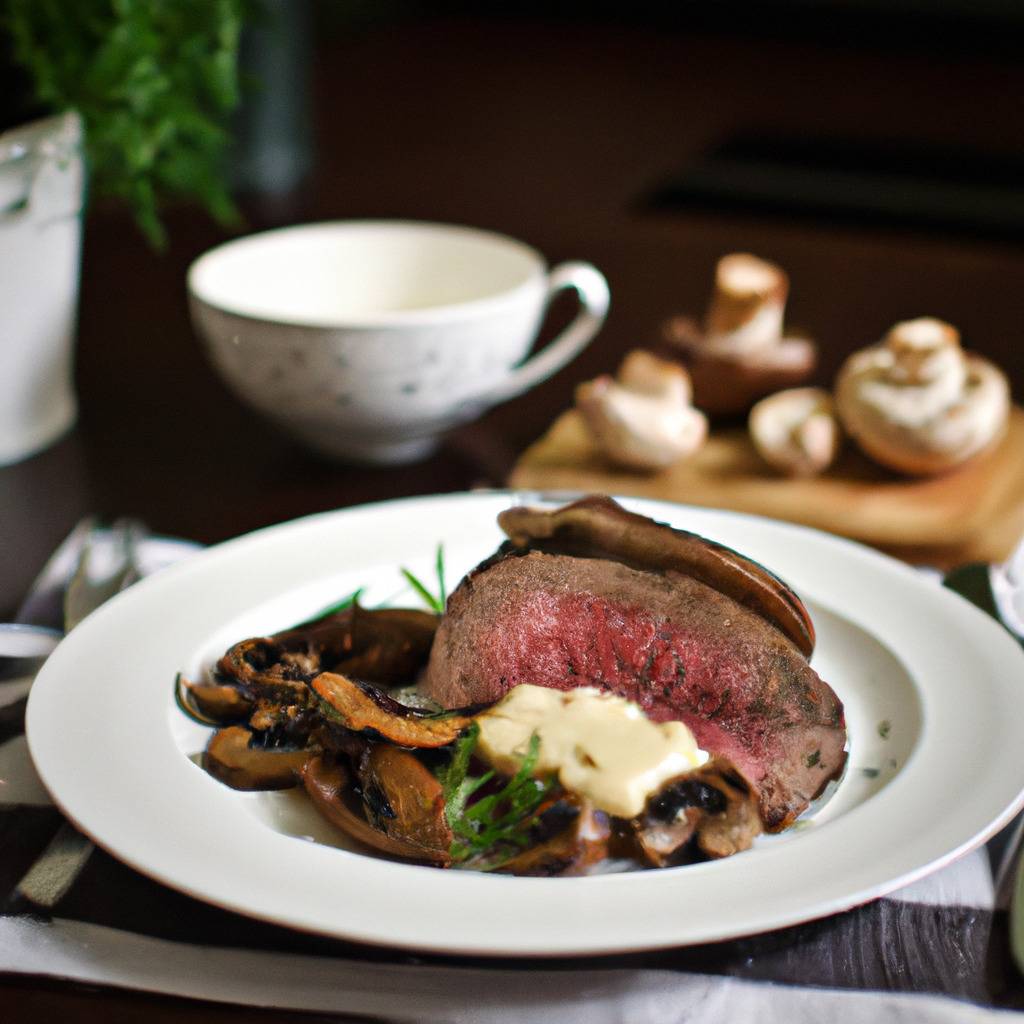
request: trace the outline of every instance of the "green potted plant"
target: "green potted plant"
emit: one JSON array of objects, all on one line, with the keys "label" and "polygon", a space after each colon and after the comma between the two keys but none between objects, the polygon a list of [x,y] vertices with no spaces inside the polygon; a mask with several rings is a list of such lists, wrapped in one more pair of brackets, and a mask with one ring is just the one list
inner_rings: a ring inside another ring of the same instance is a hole
[{"label": "green potted plant", "polygon": [[229,119],[239,100],[238,48],[248,0],[5,0],[0,26],[14,62],[22,69],[34,110],[50,114],[0,134],[0,310],[0,346],[4,353],[5,374],[0,375],[0,464],[14,462],[48,445],[74,423],[75,411],[71,372],[84,182],[94,196],[113,196],[128,203],[142,232],[158,249],[167,242],[159,211],[165,203],[181,199],[197,200],[217,219],[229,223],[237,217],[224,174]]}]

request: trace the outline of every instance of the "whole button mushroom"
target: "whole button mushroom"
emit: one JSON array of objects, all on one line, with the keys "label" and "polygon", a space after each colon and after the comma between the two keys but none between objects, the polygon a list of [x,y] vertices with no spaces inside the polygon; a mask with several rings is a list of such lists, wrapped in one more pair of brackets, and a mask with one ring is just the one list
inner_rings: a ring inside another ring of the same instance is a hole
[{"label": "whole button mushroom", "polygon": [[784,334],[784,317],[789,288],[788,276],[779,266],[750,254],[736,253],[723,257],[717,264],[714,286],[702,327],[692,317],[674,317],[665,324],[664,339],[670,352],[680,357],[691,371],[696,403],[709,413],[728,415],[746,412],[755,401],[774,392],[800,385],[815,371],[818,350],[810,340]]},{"label": "whole button mushroom", "polygon": [[751,411],[749,425],[751,438],[760,455],[775,469],[788,476],[807,477],[816,475],[827,469],[835,459],[841,445],[842,431],[837,419],[832,396],[822,388],[799,388],[781,391],[758,402]]},{"label": "whole button mushroom", "polygon": [[1010,412],[1009,387],[1005,376],[993,363],[961,348],[959,331],[951,325],[936,318],[925,317],[897,323],[880,343],[853,354],[841,368],[836,384],[837,410],[845,428],[867,455],[886,467],[911,475],[928,476],[949,471],[995,443],[1003,435]]},{"label": "whole button mushroom", "polygon": [[707,436],[707,418],[691,405],[691,386],[685,368],[642,350],[635,350],[625,357],[616,378],[605,375],[579,385],[576,390],[576,404],[593,439],[605,455],[616,464],[643,471],[657,471],[695,453]]}]

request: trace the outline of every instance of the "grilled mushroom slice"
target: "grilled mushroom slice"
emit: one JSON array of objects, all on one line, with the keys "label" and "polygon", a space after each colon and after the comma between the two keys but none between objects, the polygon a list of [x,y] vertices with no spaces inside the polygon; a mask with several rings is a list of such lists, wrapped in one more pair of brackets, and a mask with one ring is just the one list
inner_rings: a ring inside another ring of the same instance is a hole
[{"label": "grilled mushroom slice", "polygon": [[312,758],[306,763],[301,774],[303,784],[316,809],[335,826],[362,844],[387,855],[407,859],[432,862],[444,866],[448,863],[447,851],[431,850],[374,827],[366,819],[362,806],[355,795],[351,775],[344,765],[329,755],[320,755]]},{"label": "grilled mushroom slice", "polygon": [[563,793],[552,806],[539,814],[540,828],[554,833],[547,836],[541,834],[531,846],[496,868],[497,872],[525,876],[569,876],[583,874],[587,869],[607,857],[611,828],[608,816],[594,808],[591,802]]},{"label": "grilled mushroom slice", "polygon": [[626,829],[631,835],[639,858],[652,866],[663,867],[682,862],[690,852],[692,839],[701,853],[710,858],[720,858],[748,849],[756,836],[762,832],[757,797],[750,785],[728,761],[717,757],[700,768],[668,783],[649,799],[643,814],[627,824]]},{"label": "grilled mushroom slice", "polygon": [[222,726],[244,721],[253,710],[253,703],[241,693],[237,686],[226,684],[192,683],[183,674],[178,673],[175,680],[175,698],[180,710],[200,724],[210,726]]},{"label": "grilled mushroom slice", "polygon": [[356,733],[388,740],[403,747],[438,748],[453,742],[473,721],[468,715],[457,712],[435,714],[401,704],[370,685],[358,682],[336,673],[324,672],[314,678],[309,684],[321,701],[321,706],[329,719]]},{"label": "grilled mushroom slice", "polygon": [[359,766],[359,780],[368,821],[387,836],[417,849],[419,857],[438,863],[449,864],[453,835],[445,815],[445,799],[442,785],[426,766],[412,752],[384,743],[370,745]]},{"label": "grilled mushroom slice", "polygon": [[321,671],[331,670],[385,685],[408,681],[427,659],[439,616],[415,609],[364,609],[354,603],[344,610],[268,637],[251,638],[234,645],[218,662],[217,671],[227,679],[237,681],[251,697],[301,704],[309,699],[306,683]]},{"label": "grilled mushroom slice", "polygon": [[677,572],[693,577],[761,615],[790,639],[807,658],[814,650],[814,628],[804,603],[788,586],[762,566],[728,548],[691,532],[675,529],[628,511],[606,496],[593,495],[553,511],[523,507],[511,508],[499,514],[499,524],[516,547],[584,557],[602,557],[625,563],[631,567],[663,573]]},{"label": "grilled mushroom slice", "polygon": [[231,726],[217,731],[209,742],[204,758],[204,768],[216,778],[235,790],[268,790],[288,788],[297,784],[299,774],[312,753],[309,749],[289,750],[269,749],[250,746],[253,734],[244,726]]}]

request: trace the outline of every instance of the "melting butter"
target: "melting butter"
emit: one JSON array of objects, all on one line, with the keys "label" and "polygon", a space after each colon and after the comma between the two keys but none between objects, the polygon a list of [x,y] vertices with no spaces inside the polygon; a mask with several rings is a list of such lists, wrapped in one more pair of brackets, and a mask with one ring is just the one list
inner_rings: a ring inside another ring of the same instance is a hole
[{"label": "melting butter", "polygon": [[539,752],[534,774],[539,777],[556,773],[563,787],[590,799],[594,806],[612,815],[629,819],[641,813],[649,796],[670,779],[703,765],[709,754],[699,749],[691,731],[681,722],[652,723],[635,703],[593,688],[578,688],[567,692],[526,684],[515,687],[492,708],[476,717],[480,730],[476,752],[500,773],[513,776],[525,758],[532,734],[539,736]]}]

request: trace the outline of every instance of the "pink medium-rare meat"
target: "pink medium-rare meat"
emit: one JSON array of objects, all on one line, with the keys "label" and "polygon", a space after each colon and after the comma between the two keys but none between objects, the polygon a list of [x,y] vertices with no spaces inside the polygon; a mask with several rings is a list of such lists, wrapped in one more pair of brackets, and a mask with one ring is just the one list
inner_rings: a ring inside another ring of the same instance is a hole
[{"label": "pink medium-rare meat", "polygon": [[775,831],[789,824],[846,764],[843,705],[791,641],[759,615],[688,575],[637,570],[614,560],[532,552],[489,561],[467,577],[452,595],[434,643],[422,691],[448,708],[497,700],[514,685],[529,683],[563,689],[595,685],[637,702],[654,721],[681,720],[691,728],[703,749],[730,760],[757,789],[764,826]]}]

